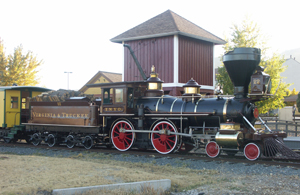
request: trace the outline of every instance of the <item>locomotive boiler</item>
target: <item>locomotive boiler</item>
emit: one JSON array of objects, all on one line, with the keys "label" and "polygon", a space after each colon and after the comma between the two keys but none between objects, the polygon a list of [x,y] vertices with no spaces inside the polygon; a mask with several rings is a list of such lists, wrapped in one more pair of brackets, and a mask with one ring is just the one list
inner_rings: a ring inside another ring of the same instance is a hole
[{"label": "locomotive boiler", "polygon": [[[92,101],[87,98],[71,98],[63,102],[59,101],[49,102],[31,102],[31,119],[25,125],[27,134],[31,137],[30,141],[35,145],[45,142],[51,147],[57,144],[66,144],[69,149],[77,145],[83,145],[87,150],[96,145],[113,146],[120,151],[126,151],[131,148],[144,149],[153,149],[162,154],[166,154],[177,151],[183,151],[187,152],[194,148],[204,148],[207,155],[213,158],[218,156],[222,150],[229,155],[235,155],[238,151],[242,151],[247,159],[255,160],[261,156],[274,157],[278,152],[270,152],[268,142],[283,144],[279,141],[287,134],[272,132],[266,125],[266,130],[254,128],[255,121],[259,119],[259,114],[254,102],[270,97],[270,90],[271,80],[269,75],[265,74],[260,66],[260,49],[254,48],[237,48],[223,55],[223,62],[234,85],[234,97],[218,95],[211,97],[203,97],[200,92],[200,85],[192,79],[183,86],[184,94],[179,97],[165,95],[162,86],[163,82],[158,76],[153,65],[149,78],[143,75],[144,80],[140,81],[94,84],[87,86],[101,88],[101,99]],[[138,66],[138,62],[129,46],[123,45],[129,48]],[[251,81],[250,95],[248,87]]]}]

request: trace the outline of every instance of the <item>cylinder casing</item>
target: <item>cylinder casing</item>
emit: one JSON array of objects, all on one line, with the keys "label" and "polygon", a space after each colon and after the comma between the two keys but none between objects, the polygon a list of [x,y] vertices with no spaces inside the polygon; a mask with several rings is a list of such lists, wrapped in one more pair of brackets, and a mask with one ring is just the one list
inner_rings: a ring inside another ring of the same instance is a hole
[{"label": "cylinder casing", "polygon": [[243,133],[239,131],[235,131],[234,134],[222,134],[219,132],[217,133],[215,137],[216,141],[220,146],[225,147],[231,148],[238,147],[241,143],[243,140]]}]

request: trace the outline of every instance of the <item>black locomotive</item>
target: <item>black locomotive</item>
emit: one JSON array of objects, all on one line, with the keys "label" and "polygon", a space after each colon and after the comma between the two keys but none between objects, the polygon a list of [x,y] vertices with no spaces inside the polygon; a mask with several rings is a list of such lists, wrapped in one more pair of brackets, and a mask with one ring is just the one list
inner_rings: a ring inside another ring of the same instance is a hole
[{"label": "black locomotive", "polygon": [[[254,123],[259,117],[258,111],[253,102],[270,97],[270,76],[264,73],[258,65],[260,61],[260,50],[256,48],[237,48],[224,55],[223,61],[234,85],[234,97],[229,97],[218,95],[208,98],[202,97],[198,83],[192,79],[184,85],[184,94],[180,97],[165,95],[162,89],[162,82],[152,66],[150,78],[143,75],[144,81],[110,83],[89,85],[89,87],[100,87],[102,91],[101,100],[90,101],[86,98],[71,98],[63,102],[59,101],[47,102],[31,102],[31,118],[27,123],[23,123],[26,128],[26,135],[30,135],[29,141],[36,145],[44,141],[50,146],[63,143],[72,148],[77,144],[81,144],[88,149],[95,145],[113,146],[120,151],[125,151],[133,147],[140,149],[154,149],[161,154],[165,154],[176,151],[189,151],[194,148],[204,148],[208,156],[213,158],[218,156],[221,150],[232,156],[239,151],[243,151],[247,159],[256,160],[261,154],[272,158],[276,153],[270,153],[266,147],[266,140],[274,139],[279,140],[286,136],[286,134],[273,132],[266,127],[267,131],[255,128]],[[248,86],[251,81],[251,93],[248,95]]]}]

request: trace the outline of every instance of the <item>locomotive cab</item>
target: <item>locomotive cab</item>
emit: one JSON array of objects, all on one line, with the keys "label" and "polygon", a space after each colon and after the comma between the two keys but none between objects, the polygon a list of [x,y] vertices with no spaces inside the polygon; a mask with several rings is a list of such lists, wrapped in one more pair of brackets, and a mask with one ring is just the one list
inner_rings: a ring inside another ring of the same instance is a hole
[{"label": "locomotive cab", "polygon": [[[130,100],[132,96],[132,94],[133,88],[127,88],[123,86],[119,86],[115,88],[103,88],[102,91],[103,104],[102,106],[101,113],[120,113],[124,114],[128,112],[132,106],[130,105],[133,105],[131,101]],[[127,102],[126,100],[128,99],[129,101]],[[127,106],[128,103],[128,108]]]},{"label": "locomotive cab", "polygon": [[134,114],[135,102],[135,100],[144,95],[147,88],[147,83],[143,81],[140,81],[136,82],[128,82],[108,83],[96,84],[88,85],[88,87],[101,87],[102,95],[102,104],[100,108],[100,115],[104,115],[103,116],[107,115],[116,114],[122,115],[130,114]]}]

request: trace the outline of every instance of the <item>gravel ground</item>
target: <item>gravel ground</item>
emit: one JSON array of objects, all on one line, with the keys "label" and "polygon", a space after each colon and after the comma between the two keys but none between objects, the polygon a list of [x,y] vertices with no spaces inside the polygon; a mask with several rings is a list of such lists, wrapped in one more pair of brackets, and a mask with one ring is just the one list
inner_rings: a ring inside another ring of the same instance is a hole
[{"label": "gravel ground", "polygon": [[[286,189],[285,194],[296,194],[300,193],[300,170],[287,167],[267,166],[257,164],[235,163],[234,164],[226,162],[207,162],[200,160],[185,160],[177,158],[169,158],[165,157],[159,158],[155,157],[131,155],[125,153],[123,154],[112,154],[110,158],[119,161],[142,162],[153,163],[159,165],[166,165],[166,164],[177,167],[184,166],[193,169],[207,169],[218,170],[220,173],[228,175],[228,179],[233,178],[236,180],[240,178],[241,185],[253,185],[253,190],[248,193],[241,193],[244,194],[282,194],[282,190]],[[52,156],[65,157],[69,157],[81,153],[81,151],[72,152],[69,150],[55,150],[47,149],[29,148],[7,147],[0,147],[0,153],[8,153],[24,155],[40,155],[54,157]],[[238,189],[232,189],[229,191],[223,191],[218,188],[211,188],[211,186],[202,186],[198,188],[184,192],[173,192],[170,194],[177,195],[209,194],[241,194]],[[268,190],[264,189],[264,186],[268,186]]]}]

